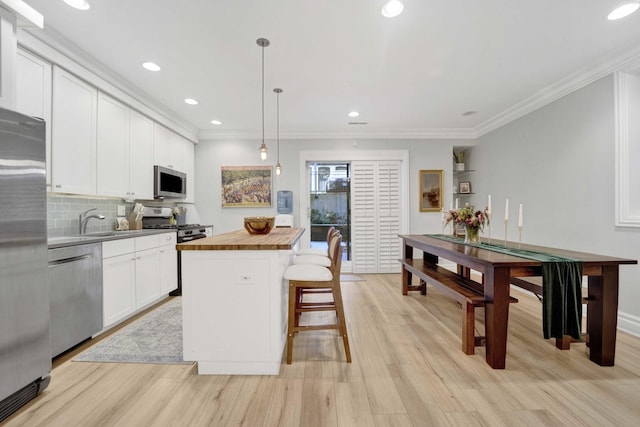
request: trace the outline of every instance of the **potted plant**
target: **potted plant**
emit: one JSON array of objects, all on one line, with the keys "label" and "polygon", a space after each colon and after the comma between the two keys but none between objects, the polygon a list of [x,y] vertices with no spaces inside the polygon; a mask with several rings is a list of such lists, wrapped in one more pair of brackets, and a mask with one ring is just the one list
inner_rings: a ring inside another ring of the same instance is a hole
[{"label": "potted plant", "polygon": [[455,170],[458,171],[463,171],[465,170],[464,159],[464,152],[463,150],[461,151],[454,151],[453,153],[453,157],[456,164],[455,166]]}]

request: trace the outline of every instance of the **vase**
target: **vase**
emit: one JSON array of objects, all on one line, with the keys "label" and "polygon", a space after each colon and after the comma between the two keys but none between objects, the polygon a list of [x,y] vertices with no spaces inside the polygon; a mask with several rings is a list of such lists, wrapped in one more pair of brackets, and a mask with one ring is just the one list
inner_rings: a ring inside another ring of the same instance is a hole
[{"label": "vase", "polygon": [[464,171],[465,169],[465,164],[463,163],[456,163],[455,166],[455,170],[458,171]]},{"label": "vase", "polygon": [[465,227],[465,238],[464,243],[473,244],[477,244],[481,243],[479,229],[478,227]]}]

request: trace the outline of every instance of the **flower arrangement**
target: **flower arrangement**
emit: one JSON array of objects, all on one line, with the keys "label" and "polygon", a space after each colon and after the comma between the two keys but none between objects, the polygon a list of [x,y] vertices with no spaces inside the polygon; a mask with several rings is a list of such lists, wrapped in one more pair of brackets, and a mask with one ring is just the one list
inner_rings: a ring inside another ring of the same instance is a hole
[{"label": "flower arrangement", "polygon": [[480,243],[478,232],[484,229],[485,224],[489,224],[488,208],[485,208],[484,211],[479,210],[475,211],[473,206],[468,206],[455,210],[450,210],[446,216],[446,224],[452,222],[455,224],[464,224],[466,233],[465,242],[470,243]]}]

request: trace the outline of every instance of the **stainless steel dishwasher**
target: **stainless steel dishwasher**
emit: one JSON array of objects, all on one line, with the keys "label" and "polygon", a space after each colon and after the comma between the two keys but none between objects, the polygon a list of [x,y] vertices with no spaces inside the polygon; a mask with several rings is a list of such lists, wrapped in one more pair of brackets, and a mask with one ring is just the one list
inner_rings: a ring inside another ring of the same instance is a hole
[{"label": "stainless steel dishwasher", "polygon": [[101,330],[103,325],[102,254],[102,248],[101,243],[93,243],[52,249],[48,250],[48,271],[50,295],[50,332],[52,357],[56,356],[90,337]]}]

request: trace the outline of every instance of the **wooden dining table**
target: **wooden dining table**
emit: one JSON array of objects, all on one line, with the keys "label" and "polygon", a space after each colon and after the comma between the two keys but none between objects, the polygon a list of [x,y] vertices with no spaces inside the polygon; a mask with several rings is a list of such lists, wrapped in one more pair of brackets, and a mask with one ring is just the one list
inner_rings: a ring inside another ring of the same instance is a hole
[{"label": "wooden dining table", "polygon": [[[513,278],[523,278],[542,275],[542,262],[493,251],[480,245],[465,245],[462,240],[455,242],[448,241],[427,235],[400,235],[403,241],[403,259],[414,259],[414,249],[422,251],[425,263],[437,264],[440,257],[457,264],[457,273],[468,276],[471,269],[481,274],[484,287],[485,308],[486,362],[494,369],[505,369],[508,329],[510,284]],[[619,266],[626,264],[637,264],[637,260],[620,258],[540,246],[522,244],[520,248],[574,259],[583,263],[583,275],[588,276],[587,332],[589,339],[588,345],[590,361],[602,366],[614,366],[618,307],[619,283]],[[402,278],[404,289],[411,285],[412,274],[403,267]],[[506,242],[507,247],[518,247],[518,242]]]}]

